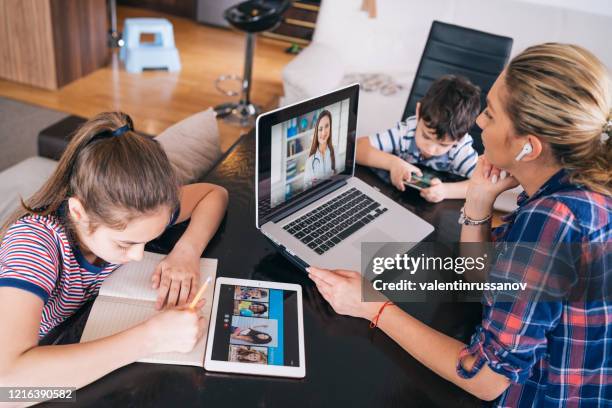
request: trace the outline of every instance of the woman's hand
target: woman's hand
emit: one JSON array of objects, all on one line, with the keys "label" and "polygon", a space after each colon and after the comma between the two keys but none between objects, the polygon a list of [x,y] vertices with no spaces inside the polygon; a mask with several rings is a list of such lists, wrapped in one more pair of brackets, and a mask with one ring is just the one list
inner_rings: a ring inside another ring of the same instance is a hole
[{"label": "woman's hand", "polygon": [[444,200],[447,196],[447,191],[446,184],[441,181],[441,180],[437,178],[433,178],[430,184],[431,186],[420,191],[420,195],[426,200],[430,202],[436,203]]},{"label": "woman's hand", "polygon": [[199,288],[200,282],[200,255],[195,251],[177,244],[171,253],[159,263],[152,277],[152,287],[158,290],[158,295],[155,307],[159,310],[166,304],[171,307],[184,305],[192,300]]},{"label": "woman's hand", "polygon": [[[332,271],[309,266],[308,270],[310,279],[314,281],[319,291],[337,313],[371,320],[376,314],[380,306],[380,302],[366,302],[362,301],[362,276],[357,272],[342,270],[336,270]],[[383,296],[372,290],[373,295]]]},{"label": "woman's hand", "polygon": [[480,156],[476,167],[472,176],[469,181],[466,197],[465,210],[466,215],[473,219],[483,219],[490,215],[492,210],[493,204],[498,196],[504,191],[518,186],[518,181],[507,172],[492,165],[484,156]]},{"label": "woman's hand", "polygon": [[391,182],[397,189],[401,191],[405,191],[404,181],[410,181],[412,177],[412,173],[416,173],[418,176],[422,176],[421,170],[417,167],[396,156],[393,156],[392,162],[389,168]]},{"label": "woman's hand", "polygon": [[198,312],[205,303],[203,298],[194,309],[184,308],[174,308],[163,311],[154,316],[144,323],[146,328],[147,338],[152,353],[171,352],[190,352],[195,346],[202,336],[206,326],[204,317],[198,315]]}]

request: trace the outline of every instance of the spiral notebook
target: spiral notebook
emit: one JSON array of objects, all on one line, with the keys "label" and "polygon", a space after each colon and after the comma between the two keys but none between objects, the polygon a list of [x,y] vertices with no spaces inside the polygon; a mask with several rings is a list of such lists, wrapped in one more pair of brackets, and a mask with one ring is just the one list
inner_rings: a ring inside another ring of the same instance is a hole
[{"label": "spiral notebook", "polygon": [[[156,266],[165,256],[145,251],[143,259],[138,262],[132,262],[122,266],[112,273],[101,286],[99,294],[91,310],[80,342],[86,342],[112,335],[137,325],[157,313],[155,306],[157,291],[151,288],[151,276]],[[208,330],[204,329],[204,334],[191,352],[187,353],[158,353],[137,361],[151,363],[186,365],[190,365],[203,367],[207,334]],[[201,285],[210,275],[211,281],[202,297],[207,300],[202,310],[203,316],[209,321],[213,303],[214,283],[217,267],[217,259],[202,258],[200,264],[201,276],[200,281]]]}]

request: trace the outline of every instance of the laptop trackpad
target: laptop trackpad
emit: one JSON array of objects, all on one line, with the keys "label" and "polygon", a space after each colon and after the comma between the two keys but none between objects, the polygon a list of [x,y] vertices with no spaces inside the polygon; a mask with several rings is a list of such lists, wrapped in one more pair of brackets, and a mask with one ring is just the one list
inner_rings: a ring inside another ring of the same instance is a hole
[{"label": "laptop trackpad", "polygon": [[377,248],[376,251],[380,250],[384,245],[384,244],[394,242],[393,238],[378,228],[374,228],[367,233],[368,234],[363,235],[357,240],[353,241],[353,245],[356,249],[361,250],[361,242],[380,242],[380,248]]}]

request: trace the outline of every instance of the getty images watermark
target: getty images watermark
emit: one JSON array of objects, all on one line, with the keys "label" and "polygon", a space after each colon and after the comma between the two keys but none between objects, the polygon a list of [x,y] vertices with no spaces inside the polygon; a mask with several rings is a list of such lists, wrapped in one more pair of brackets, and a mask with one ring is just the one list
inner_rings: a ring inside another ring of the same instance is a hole
[{"label": "getty images watermark", "polygon": [[[427,302],[432,300],[458,302],[481,302],[484,296],[492,296],[501,301],[558,301],[563,300],[586,301],[611,300],[611,278],[607,276],[605,266],[612,263],[612,245],[608,243],[576,244],[556,244],[553,250],[543,243],[453,243],[425,242],[421,243],[362,243],[362,273],[364,280],[362,295],[363,301],[378,301],[380,292],[393,302]],[[583,259],[595,256],[604,257],[600,267],[584,267]]]}]

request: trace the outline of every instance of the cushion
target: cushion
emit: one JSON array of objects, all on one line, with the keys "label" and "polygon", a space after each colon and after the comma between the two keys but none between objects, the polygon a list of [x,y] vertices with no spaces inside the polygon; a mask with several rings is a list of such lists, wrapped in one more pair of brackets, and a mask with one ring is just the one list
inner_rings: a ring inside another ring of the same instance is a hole
[{"label": "cushion", "polygon": [[0,172],[0,224],[3,224],[7,217],[15,211],[19,207],[21,198],[27,199],[39,189],[50,176],[57,166],[57,162],[48,158],[38,157],[30,157]]},{"label": "cushion", "polygon": [[195,114],[179,122],[165,130],[156,138],[164,148],[175,170],[181,184],[187,184],[199,178],[209,170],[220,158],[222,153],[220,148],[218,127],[214,110],[211,108]]}]

